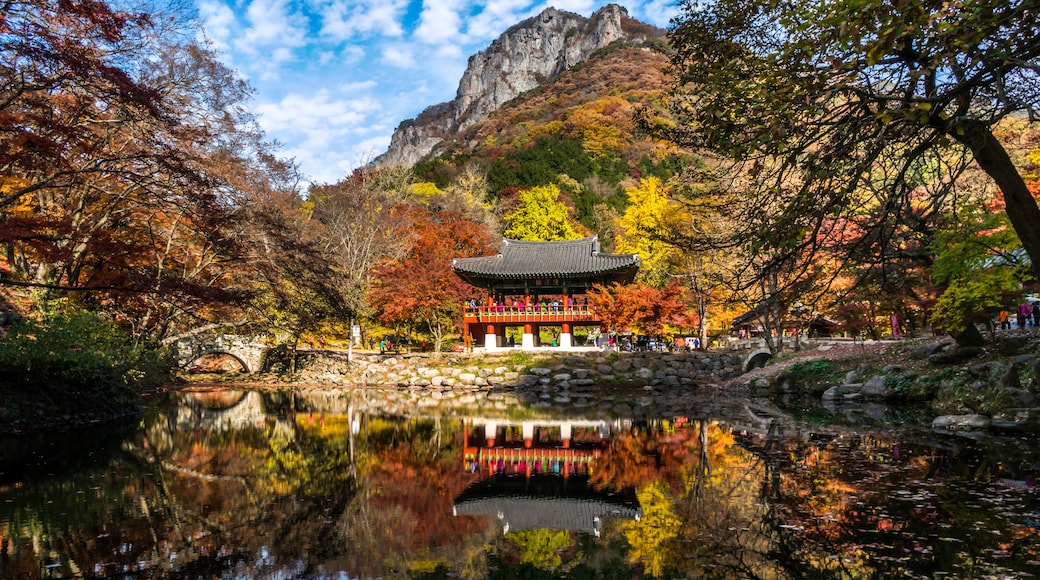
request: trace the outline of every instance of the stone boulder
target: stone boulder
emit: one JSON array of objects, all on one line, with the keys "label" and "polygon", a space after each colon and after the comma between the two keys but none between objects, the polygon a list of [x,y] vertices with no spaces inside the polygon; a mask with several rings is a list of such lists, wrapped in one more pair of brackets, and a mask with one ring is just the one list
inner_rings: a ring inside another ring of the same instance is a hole
[{"label": "stone boulder", "polygon": [[970,414],[966,415],[944,415],[935,418],[932,423],[933,429],[953,431],[969,431],[986,430],[990,428],[992,421],[990,417],[978,414]]},{"label": "stone boulder", "polygon": [[892,390],[886,385],[885,376],[875,376],[866,381],[863,385],[860,391],[864,398],[875,400],[882,400],[892,398],[893,394]]},{"label": "stone boulder", "polygon": [[975,346],[965,346],[934,353],[927,357],[929,361],[935,364],[947,365],[963,363],[972,359],[978,356],[982,353],[982,348]]},{"label": "stone boulder", "polygon": [[1013,356],[1020,353],[1030,344],[1026,337],[1012,336],[1006,336],[1000,340],[997,346],[997,353],[1003,356]]},{"label": "stone boulder", "polygon": [[910,354],[911,358],[920,359],[929,358],[929,357],[946,349],[950,343],[942,342],[936,342],[934,343],[924,344],[913,349]]},{"label": "stone boulder", "polygon": [[823,393],[822,398],[825,400],[835,400],[843,398],[848,398],[849,395],[857,395],[861,393],[863,385],[861,384],[844,384],[835,386],[829,388]]}]

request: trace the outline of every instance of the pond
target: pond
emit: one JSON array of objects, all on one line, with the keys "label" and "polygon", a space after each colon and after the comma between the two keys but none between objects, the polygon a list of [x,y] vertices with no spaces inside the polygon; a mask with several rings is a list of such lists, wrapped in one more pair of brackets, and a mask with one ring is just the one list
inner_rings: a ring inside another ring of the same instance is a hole
[{"label": "pond", "polygon": [[1040,512],[1033,483],[1040,457],[1034,438],[969,437],[939,433],[915,424],[911,414],[880,408],[782,409],[713,392],[677,397],[637,392],[550,398],[479,392],[456,394],[366,389],[305,389],[265,391],[212,386],[152,396],[145,416],[128,424],[0,440],[0,578],[138,578],[584,578],[685,577],[756,578],[1021,577],[1040,574]]}]

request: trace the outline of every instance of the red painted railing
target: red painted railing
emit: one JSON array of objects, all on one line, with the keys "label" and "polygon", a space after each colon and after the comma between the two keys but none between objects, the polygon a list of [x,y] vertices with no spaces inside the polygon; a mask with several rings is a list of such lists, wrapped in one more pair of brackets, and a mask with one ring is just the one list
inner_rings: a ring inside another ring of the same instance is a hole
[{"label": "red painted railing", "polygon": [[593,322],[599,321],[593,309],[588,305],[555,306],[547,305],[517,306],[495,305],[474,307],[466,305],[464,309],[464,321],[468,323],[497,323],[520,322],[542,323],[563,322]]}]

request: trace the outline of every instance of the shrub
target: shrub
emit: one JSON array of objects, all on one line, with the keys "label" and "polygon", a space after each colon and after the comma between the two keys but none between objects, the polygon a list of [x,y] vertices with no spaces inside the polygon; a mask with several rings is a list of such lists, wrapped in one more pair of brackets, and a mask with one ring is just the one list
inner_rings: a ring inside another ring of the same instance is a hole
[{"label": "shrub", "polygon": [[161,353],[136,346],[114,325],[89,312],[70,316],[60,315],[41,322],[24,320],[12,325],[5,340],[0,341],[0,364],[4,383],[14,388],[53,389],[118,393],[134,392],[138,389],[154,386],[169,379],[171,365]]},{"label": "shrub", "polygon": [[836,367],[832,361],[824,359],[799,362],[794,363],[787,367],[786,371],[789,377],[796,382],[803,383],[812,380],[828,377],[836,371]]},{"label": "shrub", "polygon": [[893,392],[902,396],[908,396],[920,394],[922,390],[917,384],[918,375],[914,372],[910,371],[905,373],[886,375],[884,378],[884,385]]},{"label": "shrub", "polygon": [[506,363],[513,368],[524,367],[530,366],[533,362],[533,356],[529,353],[520,351],[516,351],[510,353],[506,358]]},{"label": "shrub", "polygon": [[832,361],[824,359],[802,361],[791,364],[783,370],[777,378],[778,382],[784,382],[792,389],[806,393],[816,394],[837,380],[838,369]]}]

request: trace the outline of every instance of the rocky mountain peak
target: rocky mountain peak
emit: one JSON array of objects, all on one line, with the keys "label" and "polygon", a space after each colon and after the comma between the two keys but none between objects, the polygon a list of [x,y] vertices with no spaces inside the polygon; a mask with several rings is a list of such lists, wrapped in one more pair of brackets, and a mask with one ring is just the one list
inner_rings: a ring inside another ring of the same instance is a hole
[{"label": "rocky mountain peak", "polygon": [[395,131],[388,151],[376,160],[378,166],[411,166],[431,153],[446,138],[486,118],[505,103],[551,79],[585,60],[597,50],[619,40],[628,40],[621,21],[629,16],[623,7],[611,3],[587,18],[550,7],[534,17],[518,23],[507,30],[486,49],[471,56],[453,101],[432,106],[415,118],[401,123]]}]

